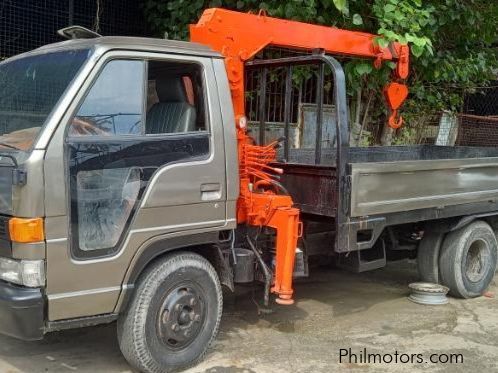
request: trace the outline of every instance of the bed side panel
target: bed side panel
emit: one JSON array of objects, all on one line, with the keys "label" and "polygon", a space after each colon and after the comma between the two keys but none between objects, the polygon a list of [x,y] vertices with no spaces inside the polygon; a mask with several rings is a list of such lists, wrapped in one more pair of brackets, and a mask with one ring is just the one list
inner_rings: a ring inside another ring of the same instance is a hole
[{"label": "bed side panel", "polygon": [[351,216],[355,217],[360,216],[381,214],[426,208],[448,206],[489,200],[493,201],[498,198],[498,157],[492,158],[445,160],[432,160],[368,163],[357,163],[351,164],[352,187],[351,194]]}]

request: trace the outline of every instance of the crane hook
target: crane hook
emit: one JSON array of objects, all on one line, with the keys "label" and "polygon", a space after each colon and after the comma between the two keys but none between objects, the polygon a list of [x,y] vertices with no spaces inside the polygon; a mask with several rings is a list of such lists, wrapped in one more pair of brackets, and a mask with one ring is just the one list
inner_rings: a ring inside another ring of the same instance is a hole
[{"label": "crane hook", "polygon": [[384,95],[390,109],[391,113],[388,120],[388,124],[391,128],[396,129],[400,128],[403,124],[403,118],[398,114],[398,109],[406,99],[408,95],[408,90],[407,85],[395,82],[391,82],[385,86],[384,91]]},{"label": "crane hook", "polygon": [[403,125],[404,121],[401,115],[398,115],[398,111],[394,109],[389,117],[388,122],[389,127],[390,127],[394,129],[398,129]]}]

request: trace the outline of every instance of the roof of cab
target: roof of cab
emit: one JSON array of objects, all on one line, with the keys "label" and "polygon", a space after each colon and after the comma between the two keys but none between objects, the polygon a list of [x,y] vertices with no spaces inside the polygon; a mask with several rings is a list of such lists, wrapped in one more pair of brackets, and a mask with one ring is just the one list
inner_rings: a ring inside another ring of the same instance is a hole
[{"label": "roof of cab", "polygon": [[121,36],[103,36],[101,37],[86,39],[74,39],[46,45],[39,48],[33,51],[41,51],[57,50],[69,48],[84,48],[101,47],[110,50],[116,49],[125,50],[133,50],[154,52],[169,53],[214,57],[222,57],[219,53],[214,51],[209,47],[205,45],[197,43],[154,38],[133,37]]}]

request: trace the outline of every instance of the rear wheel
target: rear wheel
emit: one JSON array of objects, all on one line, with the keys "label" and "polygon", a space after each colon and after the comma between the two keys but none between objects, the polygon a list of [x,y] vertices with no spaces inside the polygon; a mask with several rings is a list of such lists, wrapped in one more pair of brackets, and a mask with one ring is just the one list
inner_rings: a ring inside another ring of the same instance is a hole
[{"label": "rear wheel", "polygon": [[417,252],[417,264],[420,281],[434,283],[440,283],[439,266],[439,260],[440,250],[444,237],[444,233],[435,231],[427,231],[424,235],[419,245]]},{"label": "rear wheel", "polygon": [[186,368],[200,361],[217,333],[222,311],[222,291],[216,271],[206,259],[196,254],[183,252],[168,256],[156,263],[144,273],[127,310],[118,321],[118,339],[121,350],[128,362],[141,372],[169,372]]},{"label": "rear wheel", "polygon": [[480,295],[487,289],[493,278],[496,270],[498,245],[496,237],[491,227],[485,221],[476,221],[456,231],[449,233],[444,240],[441,250],[439,261],[441,280],[443,284],[450,288],[450,294],[457,297],[466,298],[476,297]]}]

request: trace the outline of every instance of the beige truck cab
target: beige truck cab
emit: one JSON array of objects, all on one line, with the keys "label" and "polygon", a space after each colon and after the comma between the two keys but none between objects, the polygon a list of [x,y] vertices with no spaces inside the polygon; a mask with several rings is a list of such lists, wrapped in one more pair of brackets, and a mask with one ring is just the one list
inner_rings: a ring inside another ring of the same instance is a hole
[{"label": "beige truck cab", "polygon": [[[137,340],[136,317],[142,318],[141,327],[148,325],[155,333],[146,357],[128,354],[128,360],[139,359],[143,370],[157,371],[157,355],[161,369],[189,365],[201,356],[218,328],[222,307],[219,274],[228,271],[228,259],[219,248],[231,244],[236,223],[235,212],[239,186],[234,119],[223,59],[208,48],[197,44],[162,40],[119,37],[100,37],[60,42],[10,59],[0,64],[0,123],[4,134],[0,139],[0,332],[19,338],[36,341],[49,331],[114,321],[126,310],[126,315],[120,318],[119,337],[124,351],[129,351],[133,344],[147,342]],[[129,297],[132,289],[145,297]],[[231,287],[231,277],[226,275],[225,283]],[[154,308],[154,315],[145,308]]]}]

